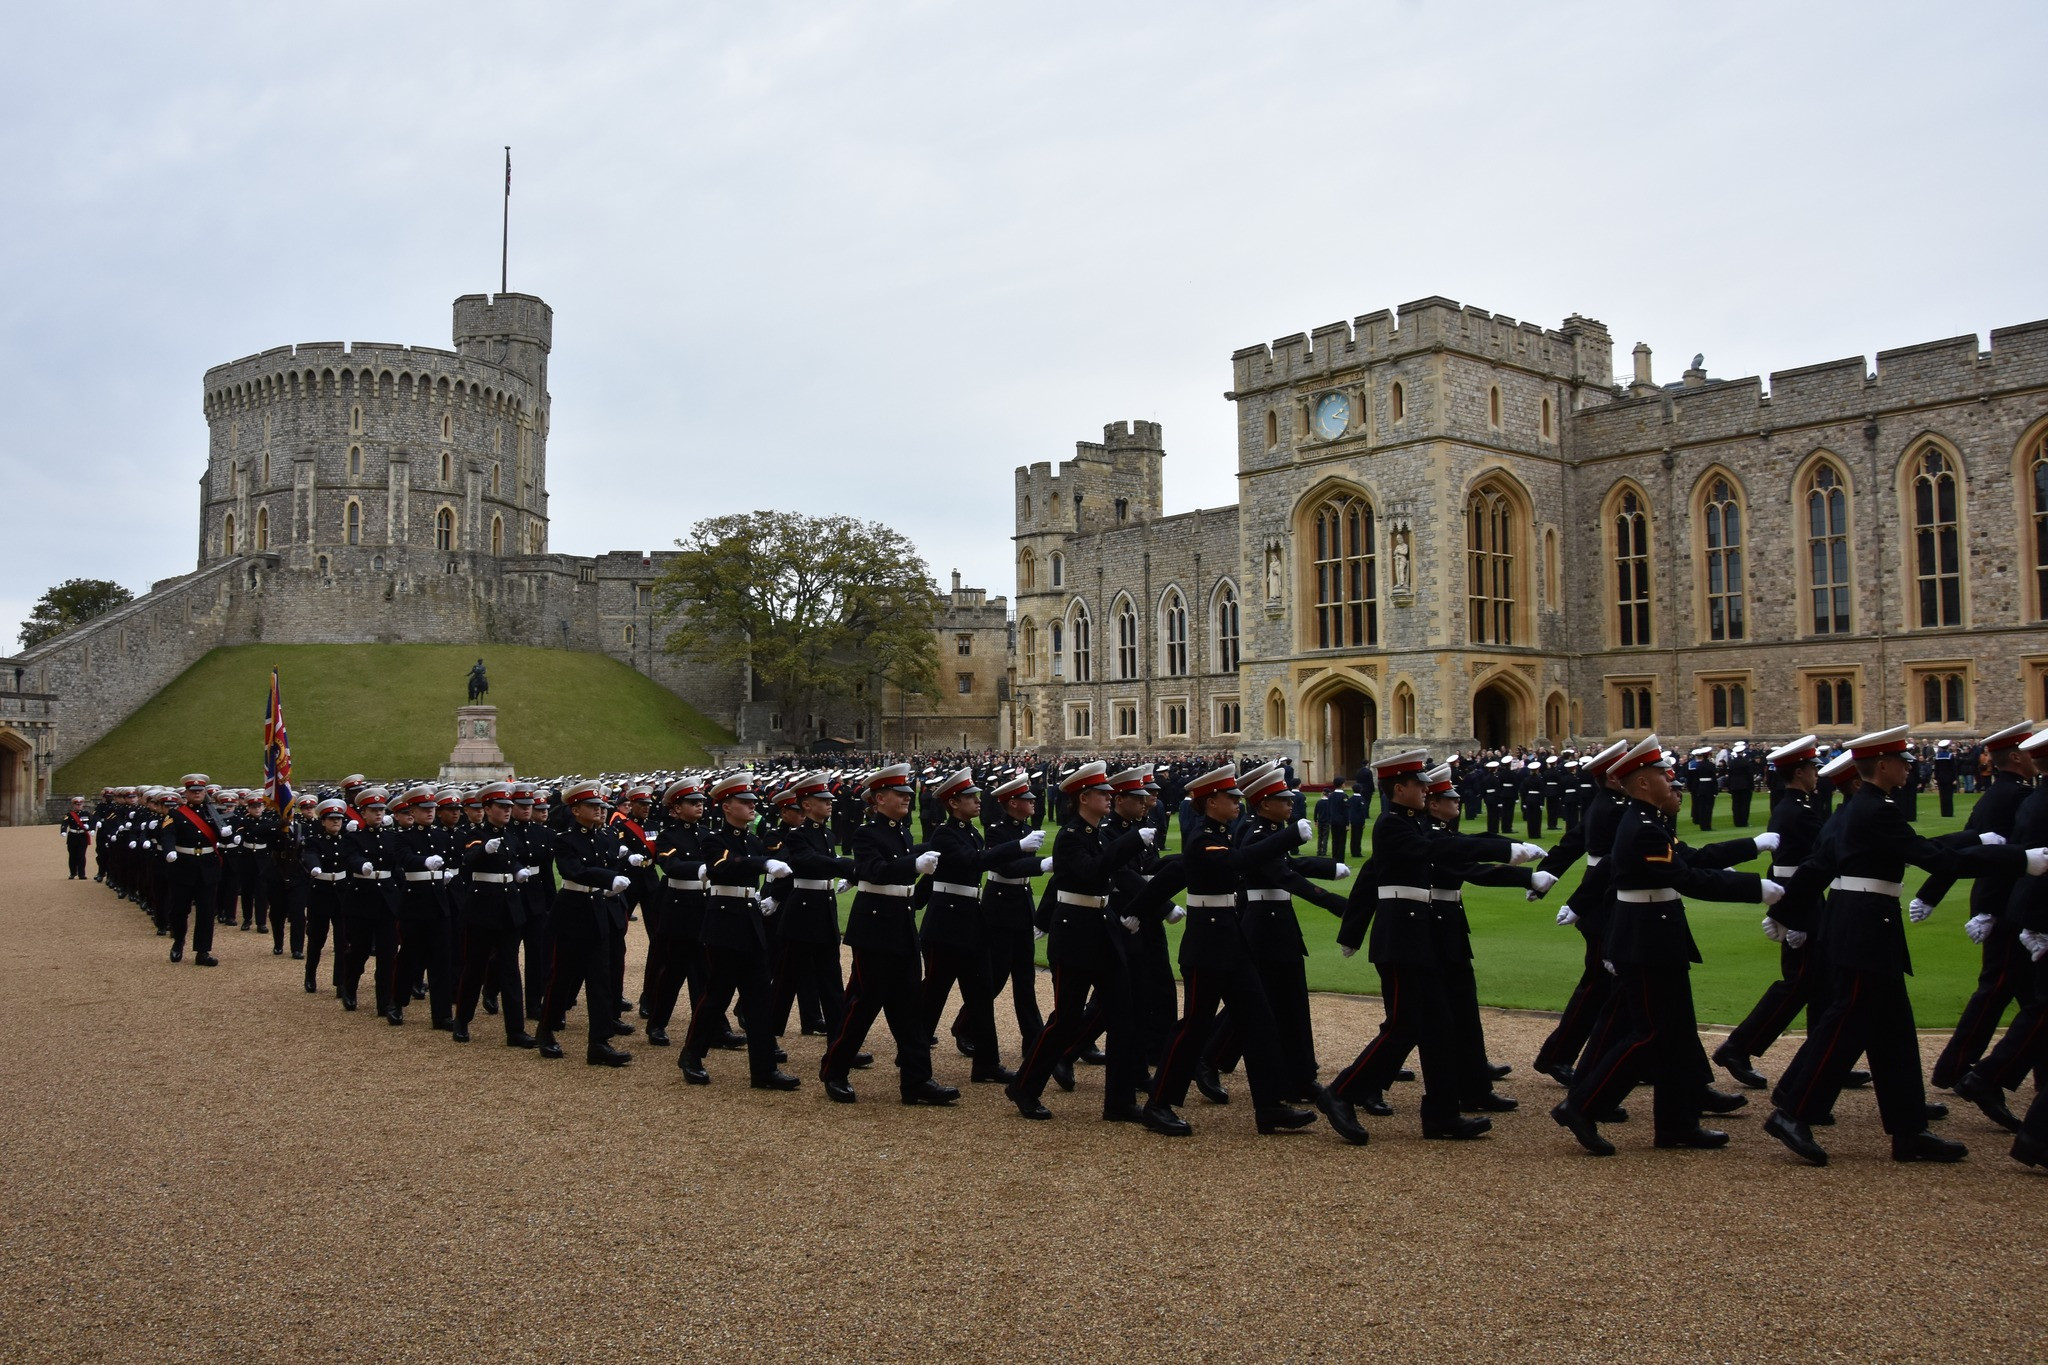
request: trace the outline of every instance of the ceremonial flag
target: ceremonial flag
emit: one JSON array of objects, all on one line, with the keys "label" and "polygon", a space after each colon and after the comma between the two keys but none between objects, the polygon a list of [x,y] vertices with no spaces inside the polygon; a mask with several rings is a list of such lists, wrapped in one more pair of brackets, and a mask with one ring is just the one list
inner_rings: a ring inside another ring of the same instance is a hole
[{"label": "ceremonial flag", "polygon": [[288,812],[293,796],[289,781],[291,769],[291,755],[282,704],[277,670],[273,669],[264,729],[265,800],[268,805],[282,815]]}]

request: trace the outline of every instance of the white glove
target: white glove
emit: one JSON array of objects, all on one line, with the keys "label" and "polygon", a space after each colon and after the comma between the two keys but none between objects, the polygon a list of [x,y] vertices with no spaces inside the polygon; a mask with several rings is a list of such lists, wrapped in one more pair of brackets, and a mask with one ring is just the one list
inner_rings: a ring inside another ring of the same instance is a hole
[{"label": "white glove", "polygon": [[1340,945],[1340,953],[1342,957],[1347,958],[1354,956],[1357,950],[1354,946]]},{"label": "white glove", "polygon": [[2004,846],[2008,841],[2004,836],[1992,831],[1986,831],[1979,834],[1980,843],[1989,846]]},{"label": "white glove", "polygon": [[369,861],[364,861],[360,866],[360,872],[367,875],[372,873],[376,870],[373,863]]},{"label": "white glove", "polygon": [[1569,926],[1577,923],[1579,917],[1569,904],[1565,904],[1558,910],[1555,921],[1558,926]]},{"label": "white glove", "polygon": [[537,873],[538,869],[521,867],[513,874],[516,883],[523,884],[532,879]]},{"label": "white glove", "polygon": [[424,866],[429,870],[441,870],[445,865],[445,860],[439,855],[429,855],[424,861]]},{"label": "white glove", "polygon": [[1610,960],[1603,959],[1602,965],[1611,976],[1618,976],[1618,972],[1614,963]]},{"label": "white glove", "polygon": [[774,859],[769,859],[766,864],[766,875],[771,880],[779,880],[793,876],[793,868],[787,863]]},{"label": "white glove", "polygon": [[1305,843],[1311,840],[1314,834],[1313,826],[1309,820],[1303,819],[1296,822],[1296,829],[1301,841]]},{"label": "white glove", "polygon": [[619,894],[629,889],[631,884],[629,878],[616,874],[612,880],[610,894]]},{"label": "white glove", "polygon": [[395,817],[387,813],[381,816],[380,820],[380,824],[387,826],[392,825],[395,821]]},{"label": "white glove", "polygon": [[1754,837],[1753,841],[1758,852],[1768,852],[1777,850],[1781,842],[1781,836],[1777,833],[1768,831]]},{"label": "white glove", "polygon": [[773,897],[762,899],[760,903],[764,917],[775,915],[779,903]]},{"label": "white glove", "polygon": [[360,830],[361,826],[359,821],[353,820],[349,820],[345,827],[348,832],[356,832]]},{"label": "white glove", "polygon": [[243,837],[238,832],[231,841],[233,845],[237,846],[241,845],[243,841]]},{"label": "white glove", "polygon": [[1973,943],[1981,945],[1987,940],[1995,924],[1995,918],[1987,913],[1971,917],[1965,924],[1965,931]]},{"label": "white glove", "polygon": [[1520,865],[1541,860],[1546,854],[1546,850],[1534,843],[1519,842],[1512,845],[1510,862],[1514,865]]},{"label": "white glove", "polygon": [[1154,847],[1157,841],[1158,833],[1157,828],[1150,826],[1139,828],[1138,833],[1142,843],[1148,849]]},{"label": "white glove", "polygon": [[311,873],[316,876],[324,875],[324,869],[320,866],[316,865],[311,868]]},{"label": "white glove", "polygon": [[1344,880],[1349,879],[1352,875],[1352,870],[1346,863],[1337,862],[1335,872],[1335,879],[1340,880]]},{"label": "white glove", "polygon": [[1912,923],[1917,924],[1925,922],[1934,912],[1936,907],[1924,901],[1916,896],[1911,899],[1909,906],[1909,918]]},{"label": "white glove", "polygon": [[1533,872],[1530,890],[1528,894],[1530,899],[1540,898],[1557,884],[1558,878],[1553,874],[1539,870]]},{"label": "white glove", "polygon": [[1761,902],[1767,906],[1776,904],[1783,899],[1786,893],[1786,888],[1781,884],[1768,878],[1760,878]]},{"label": "white glove", "polygon": [[1782,924],[1771,917],[1767,916],[1761,922],[1764,935],[1773,942],[1783,943],[1786,938],[1787,930]]},{"label": "white glove", "polygon": [[849,884],[847,880],[843,879],[837,879],[833,884],[833,894],[837,895],[844,892],[847,888]]},{"label": "white glove", "polygon": [[642,868],[647,866],[650,860],[643,854],[631,853],[627,860],[630,866],[637,868]]},{"label": "white glove", "polygon": [[166,852],[165,857],[165,862],[176,862],[179,856],[177,850],[173,849]]},{"label": "white glove", "polygon": [[1806,931],[1787,929],[1785,940],[1786,945],[1796,950],[1801,950],[1806,946],[1809,936]]},{"label": "white glove", "polygon": [[916,871],[920,874],[931,874],[939,864],[940,856],[938,852],[929,850],[918,855],[915,860]]},{"label": "white glove", "polygon": [[1184,907],[1176,904],[1171,907],[1165,917],[1167,924],[1177,924],[1184,920],[1187,913]]},{"label": "white glove", "polygon": [[1045,836],[1043,830],[1033,830],[1025,835],[1019,842],[1020,850],[1027,853],[1035,853],[1042,846]]},{"label": "white glove", "polygon": [[485,841],[484,846],[487,854],[495,854],[499,852],[502,845],[502,838],[492,838]]},{"label": "white glove", "polygon": [[1129,933],[1136,934],[1140,927],[1140,921],[1134,917],[1124,916],[1119,921]]},{"label": "white glove", "polygon": [[696,871],[695,880],[702,881],[708,879],[708,865],[701,865],[700,863]]},{"label": "white glove", "polygon": [[136,849],[138,845],[137,841],[131,840],[127,842],[127,847],[132,850]]},{"label": "white glove", "polygon": [[1048,873],[1052,870],[1054,860],[1050,857],[1045,857],[1040,860],[1040,867],[1039,869],[1041,874]]},{"label": "white glove", "polygon": [[1034,928],[1034,940],[1043,940],[1047,938],[1047,934],[1044,930]]},{"label": "white glove", "polygon": [[2027,860],[2026,871],[2028,876],[2038,876],[2048,873],[2048,847],[2027,849],[2026,856]]},{"label": "white glove", "polygon": [[2022,930],[2018,936],[2021,943],[2027,950],[2034,961],[2040,961],[2044,955],[2048,955],[2048,935],[2031,930]]}]

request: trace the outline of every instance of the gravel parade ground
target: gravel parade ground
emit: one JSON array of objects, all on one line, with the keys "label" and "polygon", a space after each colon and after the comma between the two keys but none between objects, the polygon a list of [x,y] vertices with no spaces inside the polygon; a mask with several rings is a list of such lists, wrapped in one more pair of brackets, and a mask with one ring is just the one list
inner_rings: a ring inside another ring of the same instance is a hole
[{"label": "gravel parade ground", "polygon": [[[65,881],[62,839],[48,827],[1,830],[0,991],[6,1131],[0,1141],[0,1356],[9,1361],[1094,1359],[2027,1360],[2048,1355],[2048,1305],[2042,1298],[2048,1180],[2007,1158],[2008,1137],[1963,1103],[1936,1130],[1972,1147],[1961,1166],[1894,1166],[1868,1090],[1844,1095],[1836,1128],[1816,1130],[1834,1164],[1812,1170],[1760,1132],[1766,1098],[1728,1120],[1732,1146],[1710,1153],[1652,1150],[1645,1092],[1612,1160],[1588,1158],[1545,1114],[1562,1092],[1527,1070],[1548,1018],[1489,1011],[1490,1053],[1516,1070],[1499,1088],[1524,1104],[1478,1143],[1423,1142],[1411,1084],[1362,1150],[1342,1145],[1321,1122],[1298,1136],[1258,1137],[1240,1075],[1232,1106],[1188,1105],[1196,1136],[1179,1142],[1099,1120],[1101,1070],[1083,1067],[1075,1094],[1047,1091],[1054,1122],[1030,1124],[944,1044],[937,1078],[968,1091],[953,1111],[901,1108],[884,1031],[854,1107],[829,1105],[815,1077],[822,1039],[786,1039],[802,1091],[751,1092],[742,1053],[711,1054],[712,1087],[686,1088],[667,1050],[624,1039],[636,1062],[621,1072],[584,1065],[582,1012],[571,1015],[563,1062],[505,1049],[499,1020],[479,1015],[467,1048],[430,1029],[421,1003],[400,1030],[300,988],[301,964],[271,955],[267,934],[220,931],[218,970],[171,964],[145,916],[96,884]],[[1325,1078],[1351,1059],[1380,1023],[1378,1001],[1318,996],[1314,1016]],[[627,995],[636,993],[645,934],[634,927]],[[1791,1058],[1790,1039],[1758,1063],[1774,1078]]]}]

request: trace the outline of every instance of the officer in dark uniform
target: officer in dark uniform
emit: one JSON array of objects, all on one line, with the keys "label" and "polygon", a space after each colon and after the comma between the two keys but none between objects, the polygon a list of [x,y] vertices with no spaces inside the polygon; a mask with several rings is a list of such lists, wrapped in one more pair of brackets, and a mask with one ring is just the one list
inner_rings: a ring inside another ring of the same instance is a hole
[{"label": "officer in dark uniform", "polygon": [[1863,782],[1845,807],[1820,941],[1832,978],[1829,1002],[1772,1094],[1776,1108],[1763,1128],[1812,1165],[1826,1165],[1827,1153],[1813,1140],[1808,1124],[1830,1112],[1858,1053],[1868,1054],[1881,1117],[1897,1161],[1955,1161],[1967,1154],[1963,1145],[1935,1137],[1929,1130],[1917,1035],[1904,979],[1911,970],[1900,898],[1905,866],[1961,876],[2003,872],[2037,876],[2048,869],[2048,852],[1989,845],[1949,848],[1917,835],[1890,795],[1910,779],[1905,726],[1861,736],[1849,744]]},{"label": "officer in dark uniform", "polygon": [[1957,755],[1948,739],[1937,740],[1932,765],[1934,782],[1938,793],[1940,814],[1946,819],[1954,815],[1954,799],[1958,784],[1958,766]]},{"label": "officer in dark uniform", "polygon": [[344,901],[347,931],[337,952],[338,985],[344,1010],[355,1011],[360,977],[370,957],[377,958],[372,984],[378,1013],[394,1024],[403,1022],[393,1001],[398,929],[398,850],[394,832],[386,822],[388,793],[372,786],[358,793],[355,800],[359,828],[344,833],[344,865],[350,874]]},{"label": "officer in dark uniform", "polygon": [[[1536,841],[1542,835],[1545,785],[1544,769],[1540,760],[1532,756],[1525,761],[1519,775],[1517,791],[1522,811],[1526,838],[1530,842]],[[1512,823],[1507,830],[1512,832]]]},{"label": "officer in dark uniform", "polygon": [[433,1028],[452,1030],[454,984],[451,978],[450,911],[446,885],[460,859],[451,839],[435,828],[436,794],[433,788],[424,786],[404,791],[393,803],[400,903],[396,980],[393,992],[393,1012],[401,1017],[405,1002],[413,996],[416,985],[425,988]]},{"label": "officer in dark uniform", "polygon": [[726,1006],[736,995],[746,1031],[751,1086],[759,1090],[796,1090],[799,1078],[779,1069],[780,1051],[773,1032],[768,908],[763,899],[763,876],[773,883],[771,894],[779,893],[793,870],[786,862],[770,856],[753,828],[758,801],[748,773],[728,776],[712,786],[709,797],[718,810],[718,821],[703,834],[702,850],[708,887],[701,929],[705,988],[694,998],[691,1024],[677,1063],[690,1084],[709,1084],[703,1058],[721,1040]]},{"label": "officer in dark uniform", "polygon": [[915,794],[907,763],[880,768],[868,780],[871,814],[854,835],[856,888],[844,939],[853,950],[854,970],[848,987],[844,1015],[821,1062],[820,1073],[828,1098],[843,1104],[857,1100],[848,1078],[875,1019],[885,1016],[897,1053],[900,1098],[907,1105],[948,1105],[958,1098],[959,1091],[932,1080],[930,1050],[931,1031],[925,1008],[912,899],[917,877],[931,875],[939,865],[940,854],[913,844],[908,821]]},{"label": "officer in dark uniform", "polygon": [[[2017,1133],[2009,1154],[2026,1165],[2048,1165],[2048,1101],[2041,1097],[2048,1089],[2036,1083],[2036,1095],[2023,1121],[2013,1119],[2005,1105],[2004,1092],[2017,1088],[2029,1074],[2034,1074],[2048,1052],[2048,877],[2021,879],[2014,888],[2004,917],[2017,922],[2019,944],[2028,957],[2029,977],[2021,992],[2021,1010],[1997,1045],[1955,1083],[1956,1093],[1977,1103],[1983,1112]],[[2048,846],[2048,783],[2037,783],[2015,818],[2012,843],[2025,848]],[[2048,773],[2048,728],[2021,742],[2018,748],[2041,772]]]},{"label": "officer in dark uniform", "polygon": [[[984,882],[981,909],[992,962],[992,994],[998,998],[1008,984],[1024,1050],[1028,1055],[1044,1025],[1038,1003],[1032,878],[1050,869],[1050,859],[1033,852],[988,873]],[[994,814],[984,804],[984,836],[991,845],[1019,841],[1028,833],[1042,831],[1032,776],[1020,774],[998,784],[990,794]],[[956,1019],[953,1032],[960,1037],[960,1022]]]},{"label": "officer in dark uniform", "polygon": [[211,951],[215,919],[214,910],[223,869],[219,816],[204,806],[204,796],[210,780],[196,772],[181,779],[182,799],[155,831],[156,851],[162,860],[165,914],[172,941],[170,961],[181,962],[189,923],[196,964],[204,968],[219,965]]},{"label": "officer in dark uniform", "polygon": [[773,920],[778,944],[771,1011],[772,1027],[778,1038],[784,1031],[792,1004],[810,1001],[802,1031],[830,1036],[844,1014],[845,1000],[840,961],[841,936],[836,895],[855,871],[852,860],[838,855],[829,822],[835,805],[825,773],[811,772],[792,779],[777,800],[784,812],[795,811],[797,822],[782,826],[779,843],[769,853],[792,866],[792,877],[775,891],[778,906]]},{"label": "officer in dark uniform", "polygon": [[1318,856],[1329,855],[1331,838],[1334,832],[1337,844],[1336,857],[1344,857],[1344,845],[1348,832],[1349,817],[1347,800],[1341,788],[1334,786],[1320,797],[1313,811],[1316,831],[1316,852]]},{"label": "officer in dark uniform", "polygon": [[1738,741],[1732,748],[1725,776],[1725,783],[1731,799],[1731,820],[1736,827],[1747,827],[1750,822],[1750,807],[1755,788],[1756,764],[1745,742]]},{"label": "officer in dark uniform", "polygon": [[1704,745],[1694,749],[1687,767],[1687,783],[1691,798],[1691,816],[1697,828],[1703,832],[1711,831],[1714,811],[1719,783],[1719,774],[1710,749]]},{"label": "officer in dark uniform", "polygon": [[68,880],[86,880],[86,853],[92,842],[92,829],[87,817],[83,797],[73,796],[60,823],[66,846]]},{"label": "officer in dark uniform", "polygon": [[1581,976],[1558,1022],[1539,1049],[1532,1068],[1568,1088],[1575,1082],[1576,1066],[1610,1000],[1614,978],[1604,965],[1604,946],[1612,903],[1607,862],[1626,799],[1609,773],[1611,765],[1630,749],[1627,741],[1617,741],[1584,761],[1580,771],[1596,788],[1581,817],[1580,825],[1545,856],[1537,869],[1560,878],[1582,854],[1586,865],[1578,885],[1567,895],[1556,916],[1557,924],[1576,928],[1584,944]]},{"label": "officer in dark uniform", "polygon": [[559,881],[552,908],[553,955],[541,1017],[540,1051],[544,1057],[564,1055],[555,1035],[563,1025],[569,1001],[580,986],[588,1016],[586,1060],[589,1065],[618,1067],[630,1063],[631,1055],[612,1046],[611,1039],[619,1034],[617,981],[614,977],[614,940],[624,933],[627,911],[619,898],[632,887],[629,870],[646,865],[646,853],[629,851],[606,821],[605,792],[596,782],[573,783],[562,795],[573,826],[552,836],[552,852]]},{"label": "officer in dark uniform", "polygon": [[[458,924],[460,970],[453,1007],[453,1040],[464,1044],[488,975],[494,977],[509,1048],[535,1048],[540,1041],[524,1029],[526,1013],[517,949],[527,913],[526,885],[530,883],[528,841],[533,826],[513,823],[514,794],[509,785],[495,782],[478,794],[484,822],[475,826],[443,825],[444,835],[460,841],[461,876],[449,882]],[[437,818],[445,818],[446,807],[437,803]]]},{"label": "officer in dark uniform", "polygon": [[[668,1046],[667,1030],[684,987],[689,986],[693,1007],[703,988],[702,927],[708,893],[704,839],[705,792],[699,778],[685,777],[670,783],[663,795],[665,818],[660,831],[658,860],[667,897],[661,937],[650,942],[652,978],[647,1004],[649,1044]],[[713,1046],[724,1046],[731,1031],[721,1009]]]}]

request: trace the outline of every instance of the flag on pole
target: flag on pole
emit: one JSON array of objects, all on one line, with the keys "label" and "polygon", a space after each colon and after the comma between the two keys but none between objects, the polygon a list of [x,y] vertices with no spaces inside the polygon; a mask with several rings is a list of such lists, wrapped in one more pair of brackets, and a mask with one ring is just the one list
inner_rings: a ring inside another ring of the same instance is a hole
[{"label": "flag on pole", "polygon": [[288,811],[294,797],[289,782],[291,758],[277,670],[273,669],[271,687],[267,705],[264,732],[265,801],[283,817]]}]

